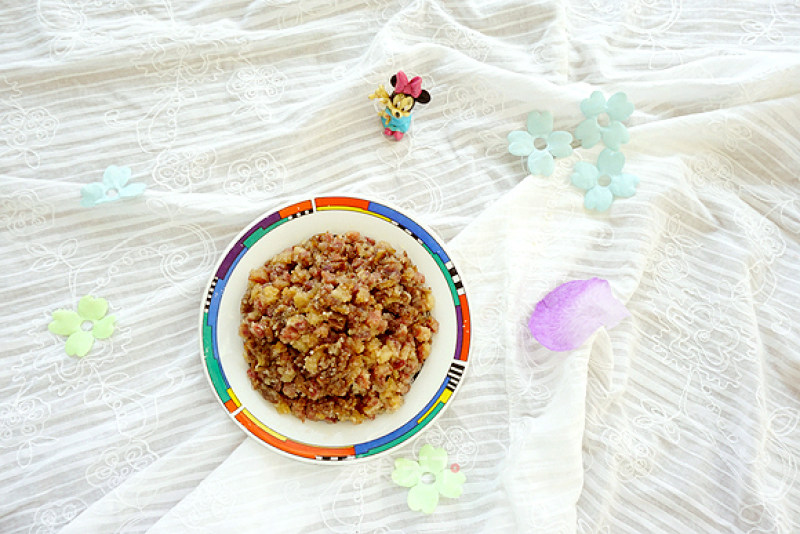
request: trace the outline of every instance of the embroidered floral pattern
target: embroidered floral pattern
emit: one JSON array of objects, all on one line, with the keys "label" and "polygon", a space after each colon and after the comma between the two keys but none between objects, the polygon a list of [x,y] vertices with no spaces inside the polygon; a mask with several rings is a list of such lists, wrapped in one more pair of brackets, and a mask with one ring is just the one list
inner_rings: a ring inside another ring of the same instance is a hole
[{"label": "embroidered floral pattern", "polygon": [[286,169],[270,152],[257,152],[246,159],[238,160],[232,163],[228,169],[227,178],[223,185],[223,189],[227,194],[239,195],[248,199],[255,199],[262,200],[283,192]]},{"label": "embroidered floral pattern", "polygon": [[242,105],[236,110],[235,115],[254,113],[263,121],[269,121],[272,117],[270,106],[281,99],[288,79],[283,73],[273,66],[269,65],[244,68],[236,71],[227,83],[227,90],[241,101]]},{"label": "embroidered floral pattern", "polygon": [[86,471],[86,479],[90,484],[103,490],[108,491],[119,485],[133,473],[141,471],[158,459],[157,455],[151,450],[147,442],[139,439],[132,439],[123,445],[105,450]]},{"label": "embroidered floral pattern", "polygon": [[83,500],[73,497],[50,502],[36,510],[32,523],[28,532],[30,534],[54,534],[59,531],[88,507]]},{"label": "embroidered floral pattern", "polygon": [[476,121],[492,115],[503,107],[503,98],[491,84],[471,79],[469,85],[461,84],[451,87],[445,96],[445,102],[442,106],[442,113],[448,120],[457,121]]},{"label": "embroidered floral pattern", "polygon": [[[107,300],[100,298],[95,299],[87,294],[79,300],[77,313],[71,310],[59,309],[53,312],[52,316],[53,320],[48,325],[48,329],[55,334],[68,337],[65,346],[66,355],[84,357],[91,349],[96,339],[105,339],[113,335],[116,318],[112,315],[106,316],[108,305]],[[83,330],[84,323],[91,323],[91,330]]]},{"label": "embroidered floral pattern", "polygon": [[167,150],[160,153],[156,161],[156,166],[152,174],[154,181],[160,185],[175,191],[186,191],[190,192],[207,182],[210,176],[211,168],[216,162],[217,157],[214,149],[203,150],[189,148],[175,151]]},{"label": "embroidered floral pattern", "polygon": [[18,465],[25,467],[31,463],[34,446],[44,444],[53,439],[42,435],[46,421],[50,418],[51,408],[47,403],[38,397],[19,396],[10,402],[0,403],[0,449],[17,449],[16,456]]},{"label": "embroidered floral pattern", "polygon": [[457,464],[447,467],[447,454],[445,450],[426,444],[421,448],[418,461],[401,458],[396,459],[392,479],[398,485],[410,488],[407,499],[408,504],[411,510],[423,512],[429,514],[434,511],[438,503],[440,495],[450,498],[458,498],[462,492],[462,486],[466,479],[465,475],[461,472]]},{"label": "embroidered floral pattern", "polygon": [[15,235],[29,235],[52,225],[54,210],[52,206],[41,201],[37,193],[31,190],[14,191],[11,195],[0,197],[0,227],[5,228]]},{"label": "embroidered floral pattern", "polygon": [[639,436],[629,431],[621,431],[614,428],[608,428],[603,435],[604,440],[608,445],[609,451],[614,451],[612,458],[618,474],[621,480],[628,481],[636,478],[648,476],[654,468],[655,460],[655,451]]},{"label": "embroidered floral pattern", "polygon": [[25,109],[16,104],[14,109],[0,115],[0,158],[7,157],[15,158],[22,156],[27,166],[32,169],[38,168],[40,163],[40,156],[36,150],[50,145],[59,127],[59,121],[47,109],[40,107]]},{"label": "embroidered floral pattern", "polygon": [[467,30],[464,26],[451,23],[442,23],[432,38],[433,42],[457,50],[478,61],[484,61],[491,50],[491,45],[482,36],[471,30]]},{"label": "embroidered floral pattern", "polygon": [[434,447],[443,448],[447,453],[449,462],[454,462],[458,464],[461,470],[470,470],[479,458],[479,445],[475,436],[464,426],[457,424],[452,420],[433,423],[430,429],[426,430],[426,441]]},{"label": "embroidered floral pattern", "polygon": [[[742,366],[757,352],[756,345],[749,332],[737,327],[737,311],[729,307],[723,307],[705,292],[685,291],[663,310],[664,314],[659,319],[659,331],[653,339],[657,357],[684,375],[699,373],[703,389],[708,390],[714,383],[718,389],[734,390],[740,387],[743,374]],[[676,283],[676,288],[685,284]]]}]

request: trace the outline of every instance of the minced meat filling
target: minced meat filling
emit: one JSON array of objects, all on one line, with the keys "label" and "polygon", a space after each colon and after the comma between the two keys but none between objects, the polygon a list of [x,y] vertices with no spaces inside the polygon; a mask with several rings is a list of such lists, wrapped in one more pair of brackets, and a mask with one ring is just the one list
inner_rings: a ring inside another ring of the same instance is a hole
[{"label": "minced meat filling", "polygon": [[355,231],[341,235],[319,234],[280,253],[250,273],[248,287],[241,304],[243,319],[240,327],[251,384],[282,413],[291,413],[303,420],[362,422],[379,414],[396,410],[430,352],[432,335],[438,330],[438,323],[431,315],[434,303],[432,292],[424,284],[425,280],[404,252],[400,254],[386,242],[378,242]]}]

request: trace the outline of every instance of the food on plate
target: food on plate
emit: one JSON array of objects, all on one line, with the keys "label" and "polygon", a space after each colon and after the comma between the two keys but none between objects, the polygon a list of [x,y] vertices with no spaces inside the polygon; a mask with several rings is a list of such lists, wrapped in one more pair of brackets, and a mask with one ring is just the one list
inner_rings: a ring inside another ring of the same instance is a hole
[{"label": "food on plate", "polygon": [[283,413],[291,413],[303,420],[360,423],[379,414],[397,409],[429,354],[438,323],[432,315],[434,298],[422,275],[404,252],[399,252],[386,242],[378,242],[357,232],[341,234],[321,233],[285,250],[250,272],[247,289],[241,303],[242,320],[239,332],[244,341],[244,353],[252,386]]}]

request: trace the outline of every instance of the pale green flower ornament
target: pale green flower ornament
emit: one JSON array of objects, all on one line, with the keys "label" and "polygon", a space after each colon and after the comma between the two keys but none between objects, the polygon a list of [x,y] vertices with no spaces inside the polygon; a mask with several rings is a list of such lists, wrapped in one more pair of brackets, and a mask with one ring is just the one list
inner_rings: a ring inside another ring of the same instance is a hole
[{"label": "pale green flower ornament", "polygon": [[71,310],[59,309],[52,313],[52,320],[48,325],[48,329],[55,334],[68,337],[65,346],[66,355],[84,357],[92,347],[95,339],[105,339],[111,336],[114,331],[116,318],[112,315],[106,316],[108,304],[104,298],[97,298],[87,295],[79,300],[77,313]]},{"label": "pale green flower ornament", "polygon": [[607,210],[615,197],[630,197],[635,194],[639,179],[636,175],[622,173],[625,162],[624,154],[609,149],[605,149],[599,154],[596,166],[586,162],[576,162],[571,178],[572,184],[586,191],[584,202],[584,206],[588,209],[599,211]]},{"label": "pale green flower ornament", "polygon": [[508,134],[507,138],[509,145],[508,150],[514,156],[528,156],[527,164],[528,170],[535,175],[551,176],[555,168],[554,157],[566,157],[572,154],[572,135],[564,131],[553,131],[553,118],[550,112],[533,111],[528,115],[527,124],[527,131],[513,131]]},{"label": "pale green flower ornament", "polygon": [[407,503],[412,511],[421,511],[427,514],[433,513],[438,503],[440,495],[449,498],[458,498],[462,493],[462,486],[466,479],[465,475],[460,471],[457,463],[447,467],[447,454],[445,450],[426,444],[421,449],[419,453],[419,461],[410,460],[403,458],[396,459],[392,479],[398,485],[409,488]]}]

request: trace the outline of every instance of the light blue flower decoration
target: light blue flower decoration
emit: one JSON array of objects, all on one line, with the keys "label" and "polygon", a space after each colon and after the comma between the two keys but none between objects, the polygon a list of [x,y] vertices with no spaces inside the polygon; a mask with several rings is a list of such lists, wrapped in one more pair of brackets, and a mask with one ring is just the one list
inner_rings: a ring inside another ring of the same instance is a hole
[{"label": "light blue flower decoration", "polygon": [[91,183],[84,186],[81,190],[81,206],[86,207],[92,207],[100,204],[138,196],[142,194],[146,187],[144,183],[134,183],[128,184],[131,176],[131,169],[127,167],[119,167],[111,164],[104,172],[102,182]]},{"label": "light blue flower decoration", "polygon": [[539,174],[550,177],[555,168],[554,157],[566,157],[572,154],[572,135],[564,131],[553,131],[553,118],[550,112],[533,111],[528,115],[527,124],[527,131],[513,131],[508,134],[509,152],[516,156],[528,156],[527,167],[532,174]]},{"label": "light blue flower decoration", "polygon": [[[580,107],[586,119],[580,123],[575,132],[575,136],[581,143],[583,148],[591,148],[602,139],[605,146],[614,150],[619,150],[621,144],[627,143],[630,137],[626,127],[621,123],[630,117],[634,110],[634,105],[629,101],[625,93],[619,92],[611,96],[607,102],[601,91],[594,91],[589,98],[582,101]],[[601,125],[599,119],[602,113],[607,114],[608,120],[607,124]]]},{"label": "light blue flower decoration", "polygon": [[584,205],[588,209],[599,211],[607,210],[615,197],[630,197],[634,195],[640,179],[635,175],[621,173],[625,163],[624,154],[609,149],[605,149],[599,154],[596,166],[586,162],[576,162],[571,179],[572,184],[586,191]]}]

